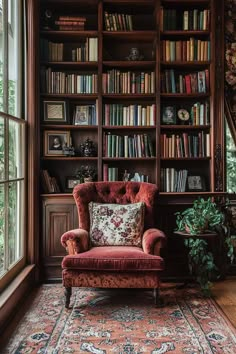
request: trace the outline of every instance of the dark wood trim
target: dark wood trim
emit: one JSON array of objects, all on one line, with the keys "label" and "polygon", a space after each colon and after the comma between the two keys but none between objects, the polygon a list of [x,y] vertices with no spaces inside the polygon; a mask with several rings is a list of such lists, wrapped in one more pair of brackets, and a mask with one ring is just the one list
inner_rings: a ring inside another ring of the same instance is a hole
[{"label": "dark wood trim", "polygon": [[[21,272],[1,295],[0,306],[0,333],[2,333],[6,326],[11,320],[16,311],[19,306],[20,302],[22,302],[25,297],[25,295],[29,293],[32,288],[32,284],[34,283],[35,271],[35,266],[28,266]],[[2,341],[2,335],[0,339]],[[1,349],[1,344],[0,347]]]},{"label": "dark wood trim", "polygon": [[27,100],[28,133],[28,154],[27,158],[28,162],[28,235],[27,254],[29,263],[38,265],[39,261],[39,212],[38,212],[40,203],[39,200],[39,168],[40,156],[39,119],[40,121],[39,112],[39,105],[38,101],[39,85],[38,70],[39,66],[38,59],[38,46],[39,38],[38,34],[39,24],[38,25],[39,4],[39,0],[28,0],[27,5],[27,17],[28,39],[28,50],[27,65],[28,69],[27,92],[28,93]]}]

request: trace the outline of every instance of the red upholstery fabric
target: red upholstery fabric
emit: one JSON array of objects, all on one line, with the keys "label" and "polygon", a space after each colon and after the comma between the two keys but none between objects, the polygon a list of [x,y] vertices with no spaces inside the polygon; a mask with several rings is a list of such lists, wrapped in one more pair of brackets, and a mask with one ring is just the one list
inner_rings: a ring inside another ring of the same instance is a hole
[{"label": "red upholstery fabric", "polygon": [[88,250],[89,246],[89,239],[88,232],[82,229],[76,229],[68,231],[62,235],[61,240],[62,245],[66,248],[68,248],[68,241],[74,241],[73,245],[74,247],[74,252],[72,253],[78,253],[83,252]]},{"label": "red upholstery fabric", "polygon": [[144,271],[159,271],[163,270],[164,262],[162,258],[158,256],[155,256],[144,253],[142,249],[137,247],[131,246],[107,246],[101,247],[92,247],[89,251],[81,253],[81,254],[65,256],[62,263],[62,267],[67,269],[88,270],[99,270],[126,271],[133,271],[137,272]]},{"label": "red upholstery fabric", "polygon": [[159,275],[157,272],[149,271],[151,272],[124,272],[100,271],[81,271],[70,269],[64,269],[62,273],[63,279],[63,285],[66,287],[85,287],[118,288],[158,288],[160,284]]},{"label": "red upholstery fabric", "polygon": [[92,182],[90,183],[80,184],[75,187],[73,191],[73,195],[78,208],[79,224],[82,229],[89,231],[90,224],[88,204],[92,201],[99,203],[106,203],[125,204],[141,202],[145,202],[145,221],[144,230],[145,230],[154,226],[154,215],[156,207],[155,203],[156,203],[158,195],[158,190],[155,185],[150,183],[128,182]]},{"label": "red upholstery fabric", "polygon": [[160,249],[165,247],[166,241],[165,234],[161,231],[157,229],[152,228],[152,229],[145,230],[147,231],[143,234],[142,243],[143,251],[148,254],[156,255],[160,255]]}]

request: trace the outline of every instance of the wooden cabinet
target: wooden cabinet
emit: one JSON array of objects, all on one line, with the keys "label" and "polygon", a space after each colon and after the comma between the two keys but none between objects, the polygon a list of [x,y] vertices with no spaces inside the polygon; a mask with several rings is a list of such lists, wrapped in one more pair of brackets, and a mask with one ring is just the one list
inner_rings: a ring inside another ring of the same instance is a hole
[{"label": "wooden cabinet", "polygon": [[[223,139],[222,122],[222,114],[216,109],[219,98],[215,82],[217,77],[216,62],[217,43],[215,34],[217,11],[213,0],[71,0],[67,1],[41,0],[39,4],[40,17],[39,32],[39,56],[41,151],[41,192],[44,208],[43,218],[44,228],[44,263],[60,258],[63,252],[57,242],[58,235],[70,228],[74,221],[74,209],[67,196],[75,183],[85,181],[81,171],[85,166],[93,167],[95,173],[94,180],[122,180],[125,176],[129,178],[154,183],[159,187],[162,207],[160,225],[165,218],[164,211],[177,200],[179,204],[185,204],[197,197],[223,191],[223,152],[222,143]],[[84,145],[88,137],[93,143],[94,149],[85,151]],[[53,146],[56,137],[60,140],[59,148]],[[175,225],[173,214],[169,225]]]},{"label": "wooden cabinet", "polygon": [[63,233],[67,231],[78,227],[78,215],[76,207],[72,196],[44,196],[42,201],[43,207],[43,242],[41,252],[43,267],[44,276],[49,280],[61,278],[61,263],[62,257],[66,255],[66,251],[61,244],[60,240]]}]

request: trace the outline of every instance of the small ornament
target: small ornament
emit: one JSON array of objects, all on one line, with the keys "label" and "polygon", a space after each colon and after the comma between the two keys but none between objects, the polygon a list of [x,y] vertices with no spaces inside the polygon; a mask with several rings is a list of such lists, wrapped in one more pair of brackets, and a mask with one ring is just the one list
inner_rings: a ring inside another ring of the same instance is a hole
[{"label": "small ornament", "polygon": [[90,157],[95,156],[96,152],[96,148],[94,143],[93,142],[93,141],[88,138],[87,138],[85,142],[80,145],[81,155],[81,156],[86,157]]},{"label": "small ornament", "polygon": [[131,181],[140,182],[141,181],[141,177],[140,177],[139,173],[135,172],[134,175],[133,179],[132,177],[131,180]]},{"label": "small ornament", "polygon": [[68,146],[66,142],[63,147],[63,154],[68,157],[75,156],[75,150],[73,146],[72,145]]},{"label": "small ornament", "polygon": [[131,61],[138,61],[143,60],[144,56],[143,58],[143,55],[140,55],[139,50],[138,48],[134,47],[130,49],[130,53],[129,56],[128,56],[125,58]]},{"label": "small ornament", "polygon": [[127,181],[129,181],[130,174],[129,172],[128,174],[126,169],[123,175],[122,180],[126,182]]}]

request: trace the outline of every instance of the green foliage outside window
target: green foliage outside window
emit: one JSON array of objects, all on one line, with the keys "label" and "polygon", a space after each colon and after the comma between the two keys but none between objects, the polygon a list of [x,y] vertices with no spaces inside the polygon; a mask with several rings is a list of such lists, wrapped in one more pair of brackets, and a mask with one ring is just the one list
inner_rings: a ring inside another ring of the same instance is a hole
[{"label": "green foliage outside window", "polygon": [[[0,188],[0,275],[3,270],[4,248],[4,244],[5,212],[6,212],[4,200],[4,184]],[[8,210],[10,218],[9,219],[9,235],[15,235],[15,224],[13,216],[15,212],[16,199],[17,195],[16,192],[16,188],[9,188],[9,208]],[[14,169],[16,156],[15,149],[15,130],[10,128],[9,133],[9,168],[10,170]],[[1,179],[4,179],[5,172],[4,169],[4,128],[3,121],[1,121],[0,126],[0,175]],[[9,114],[15,115],[15,94],[16,82],[10,79],[8,83],[9,89]],[[0,111],[4,112],[3,111],[3,64],[4,63],[0,62]],[[14,249],[14,238],[10,236],[9,250]],[[12,257],[11,254],[13,252],[10,252],[10,258]]]}]

